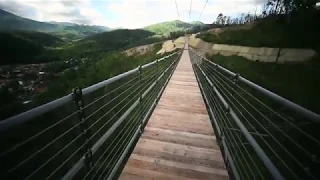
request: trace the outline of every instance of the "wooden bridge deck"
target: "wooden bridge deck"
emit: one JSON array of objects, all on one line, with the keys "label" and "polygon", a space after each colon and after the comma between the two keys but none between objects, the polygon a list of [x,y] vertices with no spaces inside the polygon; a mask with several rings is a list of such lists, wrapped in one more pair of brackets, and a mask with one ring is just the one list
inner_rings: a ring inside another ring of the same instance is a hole
[{"label": "wooden bridge deck", "polygon": [[215,137],[199,87],[196,80],[189,57],[188,50],[184,50],[180,61],[149,121],[144,131],[120,176],[119,179],[124,180],[157,179],[214,179],[218,180],[223,179],[229,179],[220,150],[215,140]]}]

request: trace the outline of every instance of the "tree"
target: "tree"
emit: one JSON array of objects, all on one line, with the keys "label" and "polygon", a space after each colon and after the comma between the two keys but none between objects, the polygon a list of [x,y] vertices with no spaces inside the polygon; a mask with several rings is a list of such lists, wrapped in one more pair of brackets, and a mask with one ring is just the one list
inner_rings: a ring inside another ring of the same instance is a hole
[{"label": "tree", "polygon": [[232,25],[232,21],[230,16],[227,16],[226,20],[226,24],[230,25],[231,23]]},{"label": "tree", "polygon": [[221,12],[217,17],[216,19],[216,23],[219,24],[223,24],[224,19],[223,21],[224,17],[224,16]]}]

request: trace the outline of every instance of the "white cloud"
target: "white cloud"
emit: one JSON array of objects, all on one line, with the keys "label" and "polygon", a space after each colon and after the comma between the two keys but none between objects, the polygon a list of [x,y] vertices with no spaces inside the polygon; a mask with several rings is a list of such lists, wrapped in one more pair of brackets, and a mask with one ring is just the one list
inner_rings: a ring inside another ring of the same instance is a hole
[{"label": "white cloud", "polygon": [[[155,23],[179,19],[188,22],[189,20],[190,0],[177,0],[180,17],[178,17],[174,0],[115,0],[111,1],[103,0],[22,0],[0,0],[0,8],[2,8],[18,15],[40,21],[50,21],[71,22],[83,24],[98,25],[113,27],[140,28]],[[200,19],[199,20],[200,14],[205,4],[206,0],[192,0],[191,22],[200,20],[206,23],[212,23],[220,12],[225,15],[234,17],[242,13],[254,12],[256,8],[260,11],[262,4],[267,0],[209,0],[209,1]],[[104,7],[97,7],[97,2]]]},{"label": "white cloud", "polygon": [[[180,18],[178,16],[176,9],[174,0],[122,0],[120,1],[114,1],[107,6],[107,12],[111,12],[117,14],[119,17],[118,21],[113,23],[113,26],[119,26],[131,28],[140,28],[150,24],[153,24],[159,22],[172,20],[179,19],[183,21],[188,22],[189,20],[190,2],[192,1],[186,0],[177,0],[178,10],[179,10]],[[267,0],[209,0],[206,6],[200,19],[199,18],[205,4],[206,0],[193,0],[192,3],[191,16],[190,21],[196,21],[200,20],[206,23],[212,23],[216,18],[219,13],[223,13],[225,15],[234,17],[242,13],[254,13],[256,9],[260,11],[262,4]]]},{"label": "white cloud", "polygon": [[101,24],[106,25],[107,23],[102,16],[102,15],[97,12],[91,5],[91,0],[46,0],[48,1],[40,0],[0,0],[0,7],[13,13],[24,17],[39,21],[49,21],[70,22],[82,24]]}]

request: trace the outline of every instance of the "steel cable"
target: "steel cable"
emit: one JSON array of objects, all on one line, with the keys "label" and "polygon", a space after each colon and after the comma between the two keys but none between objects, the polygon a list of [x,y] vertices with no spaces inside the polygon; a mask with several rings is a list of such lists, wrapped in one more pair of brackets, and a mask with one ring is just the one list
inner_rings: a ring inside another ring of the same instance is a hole
[{"label": "steel cable", "polygon": [[80,124],[82,123],[80,122],[76,124],[68,130],[59,136],[43,147],[31,155],[30,156],[19,163],[15,167],[10,169],[5,175],[5,176],[11,173],[31,159],[40,153],[45,149],[51,145],[64,136],[68,133],[70,132],[77,127],[78,127],[79,123]]},{"label": "steel cable", "polygon": [[[80,122],[76,124],[71,128],[67,131],[62,134],[52,141],[45,146],[43,147],[32,155],[30,156],[26,159],[21,162],[16,166],[8,171],[5,176],[11,173],[28,161],[34,157],[48,147],[61,138],[69,132],[78,126],[81,122]],[[40,166],[40,169],[35,170],[37,171],[40,170],[46,164],[53,159],[51,157],[46,163]],[[93,136],[97,134],[101,129],[100,127],[99,131],[98,131],[88,139],[90,140],[94,137]],[[53,156],[54,157],[67,147],[67,146],[65,147]],[[82,133],[81,134],[76,137],[79,138]],[[111,119],[112,119],[116,116],[114,115]],[[93,126],[91,125],[88,129],[89,129]],[[132,100],[127,103],[128,105]],[[125,109],[123,108],[127,106],[125,106],[120,110]],[[104,127],[109,121],[103,126]],[[131,94],[135,92],[134,90]],[[144,84],[147,82],[148,82],[147,80]],[[32,175],[34,174],[33,172]],[[151,84],[150,82],[149,84]],[[119,111],[118,112],[119,114]]]},{"label": "steel cable", "polygon": [[[294,124],[289,120],[281,115],[275,111],[270,107],[262,102],[254,96],[252,95],[240,86],[237,84],[235,84],[235,86],[244,92],[252,98],[258,102],[263,106],[272,112],[285,121],[290,124],[290,126],[294,127],[296,129],[304,135],[314,142],[320,147],[320,141],[319,141],[313,137],[308,134],[308,133],[304,131],[300,128]],[[217,70],[213,68],[213,70],[217,72],[220,75],[230,82],[232,82],[229,78],[225,76]],[[253,107],[254,109],[254,106]]]},{"label": "steel cable", "polygon": [[[107,103],[103,105],[97,109],[92,113],[85,118],[86,119],[88,119],[94,115],[102,109],[114,101],[119,97],[124,94],[130,90],[135,86],[140,84],[139,80],[138,82],[137,82],[129,88],[128,88],[124,91],[122,92]],[[129,96],[128,94],[127,98]],[[155,70],[157,69],[152,69]],[[132,94],[131,92],[130,95]],[[138,75],[137,77],[139,77]],[[126,99],[125,97],[124,99]]]},{"label": "steel cable", "polygon": [[[261,124],[254,117],[244,106],[242,106],[240,102],[234,97],[232,95],[225,87],[221,86],[221,88],[218,84],[220,83],[215,83],[216,87],[220,89],[220,93],[221,91],[224,95],[240,114],[257,133],[256,129],[250,122],[241,112],[225,92],[226,92],[242,107],[252,118],[254,120],[259,124],[259,126],[265,130],[265,132],[267,132],[269,136],[273,138],[273,140],[289,154],[302,168],[303,166],[300,161],[297,160],[291,153],[287,151],[287,149],[283,147],[281,143],[277,141],[277,139]],[[269,144],[263,139],[265,138],[260,137],[268,147],[273,153],[282,163],[290,172],[293,175],[298,179],[298,177],[289,167],[284,161]],[[209,76],[213,78],[215,77],[213,76]],[[214,80],[213,82],[215,82]]]},{"label": "steel cable", "polygon": [[[117,146],[121,141],[122,138],[126,136],[122,136],[120,140],[118,140],[116,145],[112,147],[114,148],[111,149],[111,151],[107,157],[105,159],[100,166],[96,171],[96,173],[92,176],[91,180],[94,179],[95,179],[96,176],[100,170],[104,165],[105,163],[108,159]],[[133,126],[135,122],[134,121],[130,121],[132,122],[129,127],[129,128],[131,127],[135,127]],[[136,113],[140,111],[136,111],[135,115],[136,114],[137,114],[139,113]],[[100,173],[100,177],[101,175],[103,173]],[[129,132],[131,132],[130,130]]]},{"label": "steel cable", "polygon": [[[238,103],[252,118],[253,119],[258,123],[260,127],[264,129],[277,143],[279,145],[287,152],[285,153],[289,153],[291,157],[295,159],[295,158],[285,147],[284,148],[280,142],[278,142],[276,138],[271,135],[273,134],[269,132],[263,125],[259,124],[259,123],[249,111],[243,107],[241,103],[234,97],[231,95]],[[309,154],[309,152],[302,147],[289,137],[278,128],[270,119],[266,117],[262,114],[260,115],[262,116],[268,121],[281,133],[285,136],[297,146],[297,147],[302,148],[301,150],[303,151],[312,159],[313,156]],[[250,106],[258,112],[259,112],[254,106],[247,101],[240,95],[234,90],[233,91],[238,94],[240,98],[247,102]],[[227,83],[223,82],[223,80],[217,76],[219,79],[231,89],[233,89]],[[226,90],[226,88],[222,86],[228,93],[229,95],[231,94],[230,91]],[[302,162],[299,162],[297,159],[298,163],[300,163]]]},{"label": "steel cable", "polygon": [[[114,155],[111,160],[109,162],[105,167],[102,173],[99,174],[101,175],[97,178],[100,179],[105,172],[107,168],[112,161],[115,157]],[[154,97],[150,98],[149,99],[145,105],[146,105],[145,108],[146,108],[150,107],[148,105],[148,102],[149,104],[151,100],[151,103],[153,98]],[[157,96],[157,92],[156,94],[157,91],[153,91],[153,93],[156,93],[153,95]],[[115,164],[114,162],[110,169],[111,171],[113,166],[114,167]],[[116,153],[113,154],[117,154],[120,149],[119,147]],[[108,176],[110,171],[108,171],[106,175],[106,177]],[[119,146],[122,147],[125,141],[123,141],[123,143]],[[136,118],[139,118],[139,114],[138,113]],[[133,129],[129,132],[133,132],[131,131],[134,130],[134,128],[131,128]],[[133,120],[133,121],[137,121],[135,120],[137,119]],[[115,150],[114,148],[112,151],[112,153],[114,149]],[[127,134],[130,135],[130,134],[131,133]],[[162,87],[157,87],[160,88]],[[137,124],[136,127],[138,124],[137,122]],[[100,171],[100,168],[99,169]]]},{"label": "steel cable", "polygon": [[51,129],[57,125],[65,121],[66,120],[79,112],[79,110],[77,110],[66,117],[60,120],[52,125],[48,127],[36,134],[30,137],[22,142],[18,144],[6,151],[1,153],[0,155],[0,159],[1,158],[6,155],[10,153],[20,147],[26,144],[32,140],[38,137],[44,133]]},{"label": "steel cable", "polygon": [[[44,133],[48,131],[59,124],[63,122],[71,117],[75,115],[80,111],[78,110],[76,110],[76,111],[70,114],[57,122],[41,131],[25,140],[18,144],[6,151],[0,153],[0,158],[1,158],[9,153],[10,153],[20,147],[26,144],[32,140],[38,137]],[[100,97],[94,101],[90,103],[85,106],[84,105],[84,109],[92,105],[98,101],[102,99],[113,92],[123,87],[138,78],[138,76],[136,77],[116,88],[104,95]],[[147,73],[156,68],[158,67],[154,66],[147,71],[145,72]],[[129,89],[125,90],[128,91],[128,90]],[[115,97],[116,98],[119,96]],[[109,101],[108,104],[110,103]],[[113,101],[112,99],[111,101]]]},{"label": "steel cable", "polygon": [[[102,157],[103,156],[104,156],[107,151],[108,149],[109,151],[109,149],[114,142],[119,136],[126,128],[128,124],[126,124],[126,125],[117,136],[108,147],[104,152],[102,156],[101,155],[100,157],[92,168],[86,175],[83,179],[86,179],[88,176],[93,170],[93,169],[98,163],[101,159]],[[150,101],[150,99],[147,104],[146,102],[146,106],[149,107],[147,106]],[[134,117],[138,111],[133,115]],[[152,101],[152,98],[151,99]]]},{"label": "steel cable", "polygon": [[[103,127],[105,127],[105,125],[109,123],[115,116],[116,118],[116,116],[119,112],[118,110],[118,113],[114,114],[105,124],[98,129],[99,130],[95,132],[90,139],[94,136],[99,132],[100,132]],[[139,97],[139,93],[133,97],[129,102],[132,102],[138,95]],[[106,114],[104,114],[103,117],[101,117],[94,123],[95,125],[97,121],[99,121],[104,117],[105,117]],[[124,106],[120,109],[122,110],[127,106]],[[92,125],[87,129],[89,129],[94,125]],[[136,91],[134,91],[129,94],[132,94]],[[111,112],[111,111],[110,109],[107,113]],[[123,99],[122,101],[123,101],[127,99]],[[113,110],[116,106],[112,108]],[[148,82],[146,80],[146,82],[144,84]],[[149,83],[149,84],[150,85],[152,82]],[[145,86],[144,89],[142,90],[145,90]],[[119,104],[118,102],[118,104],[117,107]]]},{"label": "steel cable", "polygon": [[[230,134],[231,134],[233,141],[237,145],[238,149],[241,149],[234,137],[233,133],[230,133],[230,132],[225,130],[228,125],[227,126],[226,122],[229,122],[229,125],[231,125],[230,121],[226,120],[227,117],[225,113],[220,113],[222,112],[218,110],[220,117],[224,117],[222,122],[224,122],[225,127],[222,126],[222,129],[225,133],[226,134],[228,133],[230,137]],[[248,168],[243,168],[245,171],[245,169],[249,169],[251,173],[251,174],[254,178],[254,174],[245,157],[241,150],[240,152],[242,158],[243,157],[244,162],[246,162]],[[213,100],[212,95],[213,95],[211,91],[208,91],[209,95],[210,100],[211,99],[212,104],[214,104],[215,108],[217,107],[215,105],[220,104],[220,103]],[[244,146],[243,143],[240,143],[245,150],[246,152],[249,156],[248,156],[253,163],[255,164],[251,157],[249,153]],[[237,157],[240,157],[237,152],[236,150],[235,152]],[[238,142],[241,142],[241,139],[238,137],[240,136],[236,136],[240,141]],[[249,178],[250,180],[248,173],[247,175],[247,179]],[[226,144],[229,144],[230,141],[226,141],[229,142]],[[222,111],[224,112],[223,108]],[[258,171],[260,172],[259,169]],[[260,175],[261,177],[261,172]],[[231,147],[230,149],[232,149]],[[216,102],[213,102],[214,101]]]}]

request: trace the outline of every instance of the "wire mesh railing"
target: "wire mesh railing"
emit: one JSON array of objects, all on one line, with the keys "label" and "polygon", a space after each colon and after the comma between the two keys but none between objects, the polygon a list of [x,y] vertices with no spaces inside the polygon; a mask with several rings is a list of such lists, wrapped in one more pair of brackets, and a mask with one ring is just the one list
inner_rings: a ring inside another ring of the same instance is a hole
[{"label": "wire mesh railing", "polygon": [[149,117],[174,70],[181,55],[181,51],[172,54],[99,83],[83,89],[75,88],[71,94],[41,106],[0,122],[0,179],[111,179],[117,176],[138,137],[142,131]]},{"label": "wire mesh railing", "polygon": [[269,91],[232,72],[201,56],[191,49],[189,52],[195,73],[208,109],[217,137],[228,167],[234,179],[319,179],[320,175],[318,168],[320,165],[319,154],[320,156],[320,137],[319,128],[320,116]]}]

